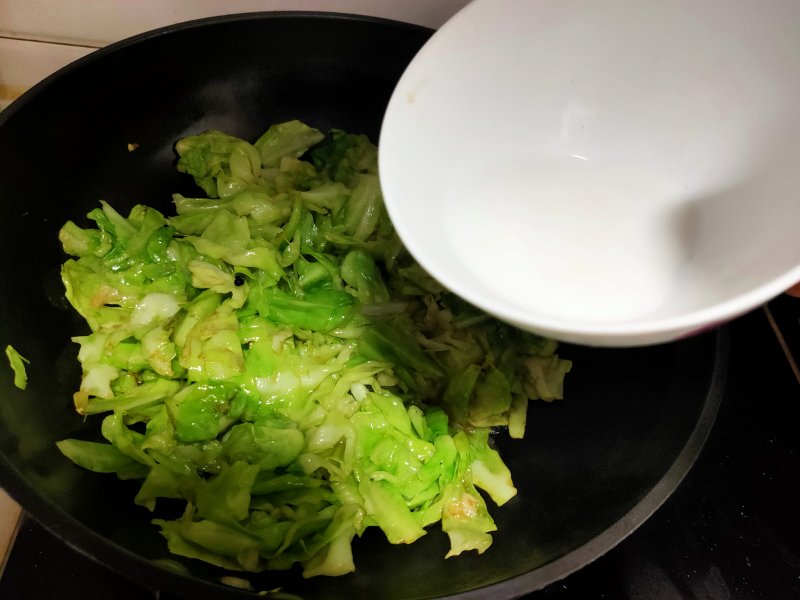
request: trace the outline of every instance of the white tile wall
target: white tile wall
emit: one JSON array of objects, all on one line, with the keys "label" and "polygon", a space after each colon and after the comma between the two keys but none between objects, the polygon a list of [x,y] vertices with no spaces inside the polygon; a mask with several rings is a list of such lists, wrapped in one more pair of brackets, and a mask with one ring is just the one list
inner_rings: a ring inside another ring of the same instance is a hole
[{"label": "white tile wall", "polygon": [[407,21],[435,28],[466,4],[466,0],[202,0],[83,0],[79,2],[58,0],[0,0],[0,35],[100,46],[151,29],[176,22],[214,15],[256,11],[285,10],[312,10],[346,12],[384,17]]}]

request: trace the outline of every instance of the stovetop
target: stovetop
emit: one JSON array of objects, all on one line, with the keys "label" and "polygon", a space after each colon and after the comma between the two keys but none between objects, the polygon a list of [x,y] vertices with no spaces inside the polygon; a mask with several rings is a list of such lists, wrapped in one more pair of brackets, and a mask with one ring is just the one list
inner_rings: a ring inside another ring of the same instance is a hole
[{"label": "stovetop", "polygon": [[[676,492],[650,519],[612,551],[567,578],[527,597],[531,600],[615,599],[778,600],[800,598],[800,373],[787,355],[800,356],[800,300],[783,297],[729,325],[731,342],[729,378],[719,415],[701,456]],[[29,518],[23,517],[0,582],[0,598],[11,600],[171,599],[175,597],[150,590],[140,582],[132,582],[80,555]]]}]

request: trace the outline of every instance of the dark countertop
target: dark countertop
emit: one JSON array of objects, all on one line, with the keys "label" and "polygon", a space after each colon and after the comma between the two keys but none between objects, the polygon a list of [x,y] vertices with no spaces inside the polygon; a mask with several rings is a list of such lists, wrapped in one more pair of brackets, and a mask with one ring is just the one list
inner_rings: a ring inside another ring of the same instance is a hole
[{"label": "dark countertop", "polygon": [[[769,322],[767,311],[758,310],[731,323],[731,348],[729,378],[718,419],[697,462],[673,496],[631,536],[606,555],[562,581],[526,597],[535,600],[609,599],[776,600],[800,598],[800,434],[800,384]],[[9,600],[57,599],[62,600],[138,599],[157,598],[169,600],[166,594],[155,594],[75,552],[27,517],[21,525],[0,582],[0,597]],[[770,310],[789,348],[800,357],[800,300],[783,297],[771,302]]]},{"label": "dark countertop", "polygon": [[[758,310],[731,325],[731,355],[729,378],[718,418],[700,457],[680,487],[652,518],[613,551],[567,579],[528,597],[547,599],[597,598],[668,599],[753,599],[776,600],[800,598],[800,434],[800,386],[770,327],[765,313]],[[772,303],[771,309],[789,345],[800,353],[800,300],[782,298]]]}]

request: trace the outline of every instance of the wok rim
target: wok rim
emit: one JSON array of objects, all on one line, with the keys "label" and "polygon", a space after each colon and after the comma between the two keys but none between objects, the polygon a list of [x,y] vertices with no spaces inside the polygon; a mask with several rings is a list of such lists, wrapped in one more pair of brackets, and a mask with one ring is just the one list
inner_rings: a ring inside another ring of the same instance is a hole
[{"label": "wok rim", "polygon": [[0,112],[0,136],[2,132],[2,126],[25,105],[45,89],[75,70],[124,48],[177,31],[184,31],[203,27],[210,24],[245,21],[292,19],[302,19],[332,21],[339,20],[381,24],[401,29],[405,29],[432,35],[435,30],[421,25],[381,17],[341,12],[313,11],[253,11],[248,12],[220,15],[206,17],[179,22],[137,34],[98,48],[88,54],[73,61],[57,70],[35,84],[14,100]]},{"label": "wok rim", "polygon": [[[612,525],[581,546],[554,560],[523,574],[479,588],[440,597],[440,600],[469,600],[488,599],[509,600],[540,589],[566,577],[604,555],[624,540],[660,508],[678,487],[697,459],[711,431],[722,401],[727,372],[729,331],[724,325],[716,334],[712,372],[708,385],[706,398],[694,427],[673,463],[642,499]],[[24,515],[30,517],[72,549],[118,574],[152,591],[171,591],[200,598],[210,597],[222,592],[226,597],[255,598],[256,592],[242,590],[192,575],[171,571],[119,545],[90,529],[33,488],[4,453],[0,453],[0,481],[4,490],[22,507]],[[431,34],[435,31],[423,26],[391,19],[347,13],[316,11],[263,11],[214,16],[180,22],[138,34],[100,48],[59,69],[26,91],[0,113],[0,136],[4,124],[33,99],[72,72],[118,51],[161,36],[219,23],[281,19],[336,20],[381,24],[399,29]]]}]

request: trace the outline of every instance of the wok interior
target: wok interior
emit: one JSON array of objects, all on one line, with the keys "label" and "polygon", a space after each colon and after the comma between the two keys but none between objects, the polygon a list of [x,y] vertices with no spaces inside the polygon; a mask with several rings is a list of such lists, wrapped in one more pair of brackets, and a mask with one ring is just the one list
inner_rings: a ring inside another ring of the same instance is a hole
[{"label": "wok interior", "polygon": [[[220,593],[204,582],[217,583],[221,570],[169,555],[149,512],[132,504],[137,484],[85,472],[60,455],[53,442],[66,437],[97,438],[99,418],[82,419],[73,411],[72,396],[81,375],[69,337],[87,331],[64,301],[57,268],[65,258],[56,237],[67,218],[78,221],[103,198],[121,211],[143,202],[169,212],[172,192],[197,193],[192,181],[174,170],[173,144],[179,137],[214,128],[253,140],[272,123],[298,118],[325,131],[333,127],[366,134],[376,141],[385,105],[402,70],[431,32],[386,21],[315,16],[255,15],[196,24],[101,52],[54,79],[9,110],[0,129],[0,175],[1,243],[0,342],[13,345],[30,360],[28,390],[19,392],[5,375],[0,381],[0,482],[36,517],[82,551],[147,584],[170,586],[199,598]],[[305,598],[425,598],[456,594],[523,575],[575,550],[614,524],[649,492],[674,462],[694,427],[710,392],[718,339],[712,335],[665,346],[632,350],[598,350],[563,346],[561,353],[576,362],[566,386],[566,402],[531,404],[524,441],[510,441],[502,431],[495,439],[514,476],[520,494],[500,510],[488,503],[498,526],[493,545],[483,556],[469,554],[444,561],[448,537],[436,528],[412,546],[391,546],[374,530],[353,544],[357,573],[340,578],[303,580],[296,571],[248,576],[256,589],[284,588]],[[184,565],[191,577],[177,576],[154,566],[148,559],[169,558]],[[534,587],[547,583],[531,575],[524,585]],[[486,593],[489,598],[510,594],[509,588]],[[597,556],[583,553],[582,563]]]}]

